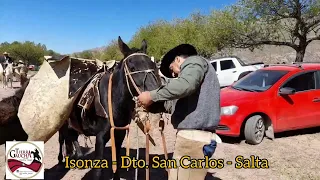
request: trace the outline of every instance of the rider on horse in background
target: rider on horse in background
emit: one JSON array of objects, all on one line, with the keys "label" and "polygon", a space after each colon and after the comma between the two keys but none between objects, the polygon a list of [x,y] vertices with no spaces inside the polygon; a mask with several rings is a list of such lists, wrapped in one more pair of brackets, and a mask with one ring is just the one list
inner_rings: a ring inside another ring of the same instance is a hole
[{"label": "rider on horse in background", "polygon": [[[2,64],[4,71],[9,63],[13,63],[13,60],[12,59],[6,51],[5,53],[4,51],[3,56],[2,62],[0,62]],[[6,71],[2,72],[5,73],[5,72]]]},{"label": "rider on horse in background", "polygon": [[2,74],[2,78],[1,81],[3,81],[4,84],[5,78],[5,73],[6,73],[5,71],[7,67],[7,66],[9,63],[13,63],[13,60],[12,59],[7,52],[4,52],[3,54],[3,58],[0,58],[0,63],[2,66],[3,70]]}]

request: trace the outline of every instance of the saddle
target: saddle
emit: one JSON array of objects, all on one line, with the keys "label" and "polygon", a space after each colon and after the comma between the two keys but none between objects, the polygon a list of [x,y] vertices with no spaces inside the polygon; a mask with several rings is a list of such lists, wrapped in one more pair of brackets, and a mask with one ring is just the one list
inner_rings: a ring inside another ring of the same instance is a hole
[{"label": "saddle", "polygon": [[82,108],[82,111],[81,116],[84,121],[86,115],[86,111],[90,109],[93,105],[95,108],[96,115],[100,116],[101,117],[108,118],[108,116],[101,103],[100,99],[100,95],[98,86],[101,79],[107,72],[102,72],[98,73],[94,76],[92,78],[89,82],[81,96],[79,101],[77,105]]}]

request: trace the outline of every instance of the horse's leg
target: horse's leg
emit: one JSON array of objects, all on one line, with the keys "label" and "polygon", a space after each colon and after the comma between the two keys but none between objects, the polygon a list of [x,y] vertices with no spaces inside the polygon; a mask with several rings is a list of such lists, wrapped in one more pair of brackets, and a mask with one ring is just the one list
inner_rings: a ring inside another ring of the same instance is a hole
[{"label": "horse's leg", "polygon": [[13,89],[13,77],[10,77],[11,89]]},{"label": "horse's leg", "polygon": [[2,79],[3,88],[5,88],[5,76],[3,76]]},{"label": "horse's leg", "polygon": [[[103,158],[103,156],[104,148],[107,142],[109,141],[110,137],[110,132],[108,131],[109,132],[102,131],[96,136],[95,153],[95,159],[100,160],[104,159]],[[102,169],[100,168],[97,168],[93,169],[93,179],[95,180],[99,180],[102,173]]]},{"label": "horse's leg", "polygon": [[81,159],[83,157],[83,153],[82,152],[78,141],[79,133],[77,131],[70,127],[68,127],[68,136],[70,139],[75,148],[76,152],[74,153],[76,153],[74,157],[77,159]]},{"label": "horse's leg", "polygon": [[63,152],[62,154],[63,149],[63,145],[65,141],[65,137],[64,135],[68,132],[66,132],[68,124],[66,122],[61,128],[59,131],[59,151],[58,160],[58,164],[63,164]]},{"label": "horse's leg", "polygon": [[124,130],[115,130],[115,144],[116,148],[117,162],[117,170],[114,174],[114,176],[113,180],[120,180],[119,170],[121,165],[121,157],[120,153],[122,144],[126,134],[126,131]]},{"label": "horse's leg", "polygon": [[7,88],[7,77],[5,75],[4,80],[4,88]]}]

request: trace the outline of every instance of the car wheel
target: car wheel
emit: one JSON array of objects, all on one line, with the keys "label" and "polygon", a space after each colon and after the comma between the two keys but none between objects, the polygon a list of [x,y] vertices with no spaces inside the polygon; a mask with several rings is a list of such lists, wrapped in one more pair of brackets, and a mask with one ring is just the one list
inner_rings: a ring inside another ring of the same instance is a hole
[{"label": "car wheel", "polygon": [[256,145],[261,143],[265,135],[265,127],[264,120],[261,115],[257,115],[250,117],[246,122],[244,132],[245,138],[248,144]]}]

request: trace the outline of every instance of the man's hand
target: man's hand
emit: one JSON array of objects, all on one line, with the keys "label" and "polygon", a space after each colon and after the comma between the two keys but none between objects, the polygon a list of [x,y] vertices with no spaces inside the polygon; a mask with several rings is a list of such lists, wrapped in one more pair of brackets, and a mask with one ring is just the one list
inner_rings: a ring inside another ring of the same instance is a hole
[{"label": "man's hand", "polygon": [[146,108],[152,104],[153,102],[151,98],[150,92],[148,91],[144,91],[146,92],[142,92],[138,97],[139,106],[140,105],[141,105],[145,108]]}]

